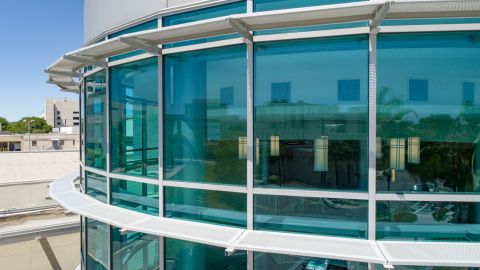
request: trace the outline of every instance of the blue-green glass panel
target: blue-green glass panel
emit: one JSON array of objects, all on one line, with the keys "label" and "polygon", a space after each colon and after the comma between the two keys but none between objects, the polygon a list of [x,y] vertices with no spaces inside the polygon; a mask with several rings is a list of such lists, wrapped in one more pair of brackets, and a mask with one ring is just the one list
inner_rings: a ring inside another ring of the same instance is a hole
[{"label": "blue-green glass panel", "polygon": [[469,192],[480,192],[480,144],[477,137],[480,132],[480,109],[478,97],[475,93],[480,85],[480,42],[480,32],[448,32],[444,33],[388,34],[378,36],[377,65],[377,143],[376,148],[377,192],[422,192],[426,193]]},{"label": "blue-green glass panel", "polygon": [[[306,7],[318,6],[325,5],[356,2],[360,2],[363,0],[253,0],[255,12],[275,10],[295,8]],[[362,1],[368,1],[364,0]]]},{"label": "blue-green glass panel", "polygon": [[[162,17],[162,23],[163,27],[164,27],[203,20],[236,14],[246,13],[246,1],[242,0],[242,1],[235,2],[228,4],[220,5],[206,8],[178,14]],[[173,43],[165,44],[164,43],[163,48],[168,48],[182,46],[215,41],[239,37],[241,37],[237,34],[230,34],[226,35],[204,38],[191,40]]]},{"label": "blue-green glass panel", "polygon": [[480,23],[480,18],[429,18],[427,19],[391,19],[385,20],[382,22],[382,26],[386,26],[407,25],[421,25],[444,24],[463,24],[476,23]]},{"label": "blue-green glass panel", "polygon": [[[255,132],[255,185],[261,187],[357,190],[367,190],[368,160],[368,149],[367,145],[368,127],[368,37],[364,35],[343,37],[260,43],[256,43],[254,48],[255,56],[254,126]],[[339,98],[339,86],[343,87],[342,81],[353,81],[359,88],[354,101],[345,101]],[[278,98],[279,94],[285,97]]]},{"label": "blue-green glass panel", "polygon": [[[167,55],[164,56],[164,169],[164,179],[169,180],[218,183],[237,185],[245,185],[246,181],[246,55],[246,49],[244,45],[235,46]],[[221,100],[221,94],[231,90],[232,101],[228,104]]]},{"label": "blue-green glass panel", "polygon": [[157,185],[143,183],[131,181],[115,179],[111,178],[111,204],[120,207],[135,211],[157,216],[159,212],[159,193]]},{"label": "blue-green glass panel", "polygon": [[267,230],[316,234],[358,238],[367,238],[368,202],[363,200],[320,198],[296,197],[268,195],[254,195],[254,225],[256,230]]},{"label": "blue-green glass panel", "polygon": [[109,269],[110,260],[108,255],[110,246],[109,239],[109,226],[106,224],[92,219],[86,218],[86,269],[91,270],[105,270]]},{"label": "blue-green glass panel", "polygon": [[102,70],[85,78],[84,94],[85,106],[85,154],[85,166],[93,167],[104,170],[106,169],[106,119],[106,71]]},{"label": "blue-green glass panel", "polygon": [[258,252],[254,252],[254,268],[257,269],[291,270],[368,270],[368,264],[366,263],[348,261],[309,257],[299,256],[293,256],[282,254],[277,254]]},{"label": "blue-green glass panel", "polygon": [[377,203],[377,239],[390,240],[407,240],[430,241],[480,241],[480,203],[456,202],[428,202],[406,201],[382,201]]},{"label": "blue-green glass panel", "polygon": [[[395,270],[480,270],[480,268],[476,267],[465,267],[445,266],[407,266],[395,265]],[[383,270],[386,268],[382,265],[375,265],[375,270]]]},{"label": "blue-green glass panel", "polygon": [[[148,30],[154,29],[158,28],[158,20],[152,20],[123,30],[116,32],[112,34],[108,35],[108,39],[110,39],[127,34],[143,31]],[[109,58],[109,61],[113,61],[118,60],[137,55],[141,54],[145,51],[139,50],[134,50],[136,51],[129,52],[115,56]]]},{"label": "blue-green glass panel", "polygon": [[246,194],[229,192],[171,187],[165,187],[165,216],[169,218],[174,218],[198,221],[209,223],[213,223],[241,227],[246,227]]},{"label": "blue-green glass panel", "polygon": [[85,189],[87,194],[96,199],[104,203],[107,203],[107,182],[106,177],[101,175],[97,174],[87,171],[85,171]]},{"label": "blue-green glass panel", "polygon": [[157,58],[150,58],[116,66],[110,68],[110,91],[111,95],[110,104],[110,111],[111,123],[110,127],[111,157],[111,172],[139,176],[145,176],[154,178],[158,178],[158,67]]},{"label": "blue-green glass panel", "polygon": [[135,232],[124,233],[120,232],[120,228],[112,227],[111,234],[112,239],[111,243],[112,247],[112,262],[113,266],[112,269],[119,270],[155,270],[159,269],[159,258],[160,254],[159,245],[160,245],[158,236]]},{"label": "blue-green glass panel", "polygon": [[245,251],[237,251],[231,255],[226,255],[225,248],[212,246],[186,241],[179,240],[171,238],[165,238],[165,270],[184,270],[188,269],[203,270],[247,270],[247,256]]},{"label": "blue-green glass panel", "polygon": [[290,33],[304,32],[313,31],[319,31],[326,30],[341,29],[361,27],[368,27],[368,21],[361,21],[357,22],[339,23],[331,24],[317,25],[313,25],[297,27],[277,28],[264,30],[254,31],[254,35],[258,36],[263,35],[281,34]]}]

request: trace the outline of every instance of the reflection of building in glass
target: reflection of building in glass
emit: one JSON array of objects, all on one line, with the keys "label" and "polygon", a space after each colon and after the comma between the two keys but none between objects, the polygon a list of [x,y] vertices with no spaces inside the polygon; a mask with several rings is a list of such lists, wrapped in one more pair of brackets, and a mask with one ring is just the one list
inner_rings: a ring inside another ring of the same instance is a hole
[{"label": "reflection of building in glass", "polygon": [[[58,181],[51,189],[52,196],[71,210],[82,214],[82,265],[87,269],[377,269],[431,269],[480,267],[480,147],[480,111],[477,100],[480,81],[480,18],[472,18],[480,9],[480,2],[472,0],[392,1],[319,0],[187,1],[187,6],[177,6],[178,1],[159,1],[150,5],[130,5],[106,0],[101,3],[86,0],[86,46],[67,55],[50,67],[50,80],[68,90],[80,91],[82,108],[82,188],[85,194],[71,190],[67,180]],[[65,68],[72,72],[85,68],[79,86],[66,85]],[[106,10],[99,18],[93,10]]]}]

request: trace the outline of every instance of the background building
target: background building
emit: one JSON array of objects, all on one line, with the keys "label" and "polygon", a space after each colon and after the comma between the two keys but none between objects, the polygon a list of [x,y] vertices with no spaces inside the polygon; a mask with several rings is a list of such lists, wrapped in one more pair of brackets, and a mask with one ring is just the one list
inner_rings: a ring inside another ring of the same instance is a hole
[{"label": "background building", "polygon": [[48,68],[49,80],[67,91],[79,92],[84,126],[82,130],[81,193],[72,184],[75,176],[61,178],[50,185],[50,195],[67,209],[82,215],[82,268],[89,269],[291,269],[435,269],[478,270],[480,266],[480,112],[478,91],[480,82],[480,0],[382,0],[362,1],[348,0],[144,1],[141,5],[125,0],[85,0],[85,46],[63,56]]},{"label": "background building", "polygon": [[80,141],[79,134],[52,133],[42,134],[32,133],[34,134],[0,134],[0,152],[7,151],[40,151],[63,150],[79,150],[80,145]]},{"label": "background building", "polygon": [[0,153],[0,264],[2,269],[16,269],[20,270],[43,269],[73,269],[78,265],[79,257],[78,248],[80,244],[79,229],[79,216],[72,214],[67,214],[55,201],[48,197],[48,187],[51,182],[63,175],[67,174],[78,167],[78,150],[76,151],[35,152],[26,153],[22,152]]},{"label": "background building", "polygon": [[52,126],[54,128],[71,127],[75,127],[80,125],[80,117],[79,104],[78,100],[66,99],[50,98],[46,98],[45,119],[48,125]]}]

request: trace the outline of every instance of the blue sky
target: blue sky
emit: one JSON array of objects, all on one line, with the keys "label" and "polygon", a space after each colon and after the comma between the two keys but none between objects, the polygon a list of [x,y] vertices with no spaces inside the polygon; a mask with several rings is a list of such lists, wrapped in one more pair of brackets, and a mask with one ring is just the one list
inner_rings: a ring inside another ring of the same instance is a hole
[{"label": "blue sky", "polygon": [[40,116],[45,109],[45,98],[49,97],[68,98],[78,98],[78,95],[60,91],[58,86],[47,84],[47,76],[43,70],[66,52],[79,48],[83,43],[83,0],[0,0],[0,116],[6,117],[10,121],[15,121],[24,116]]}]

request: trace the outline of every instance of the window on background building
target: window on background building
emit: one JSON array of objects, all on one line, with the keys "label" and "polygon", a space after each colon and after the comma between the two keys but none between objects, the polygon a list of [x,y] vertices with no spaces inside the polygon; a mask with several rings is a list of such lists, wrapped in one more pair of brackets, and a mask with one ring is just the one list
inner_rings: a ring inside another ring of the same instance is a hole
[{"label": "window on background building", "polygon": [[240,193],[215,191],[209,190],[192,189],[172,187],[165,187],[165,216],[171,218],[184,219],[209,223],[213,223],[241,227],[246,227],[246,194]]},{"label": "window on background building", "polygon": [[36,147],[37,145],[37,141],[33,140],[35,141],[32,141],[32,147]]},{"label": "window on background building", "polygon": [[255,195],[254,200],[254,225],[256,230],[268,230],[290,232],[295,232],[358,238],[367,239],[368,202],[364,200],[334,199],[328,198],[313,198],[267,195]]},{"label": "window on background building", "polygon": [[154,178],[158,178],[158,65],[157,58],[150,58],[143,60],[137,61],[112,67],[110,69],[110,76],[111,102],[110,111],[111,121],[110,126],[111,156],[111,171],[115,173],[150,177]]},{"label": "window on background building", "polygon": [[338,80],[338,101],[345,101],[349,102],[360,101],[360,80]]},{"label": "window on background building", "polygon": [[[368,134],[368,37],[363,35],[346,37],[259,43],[255,43],[255,95],[254,99],[255,115],[254,124],[256,144],[255,149],[255,185],[261,187],[360,190],[367,190],[368,158],[367,140]],[[358,103],[340,103],[337,96],[339,91],[345,94],[340,98],[351,99],[358,98]],[[339,84],[339,79],[346,76],[357,78],[357,82],[344,81]]]},{"label": "window on background building", "polygon": [[[165,110],[164,123],[164,179],[169,180],[204,182],[227,184],[242,185],[246,184],[246,160],[239,151],[240,138],[246,137],[246,51],[243,45],[174,54],[164,56],[164,87],[165,91],[164,106]],[[217,91],[227,85],[231,90]]]},{"label": "window on background building", "polygon": [[102,70],[85,78],[84,83],[84,100],[85,142],[85,165],[91,167],[103,170],[106,170],[106,120],[106,114],[105,110],[106,102],[106,71]]},{"label": "window on background building", "polygon": [[220,88],[220,97],[221,105],[226,106],[230,106],[234,105],[234,91],[233,87],[222,87],[224,88]]},{"label": "window on background building", "polygon": [[409,101],[416,102],[427,102],[428,100],[428,80],[413,79],[409,79]]},{"label": "window on background building", "polygon": [[214,269],[243,270],[247,270],[247,255],[245,251],[237,251],[231,255],[227,255],[225,252],[225,248],[201,244],[193,242],[179,240],[171,238],[166,238],[165,243],[165,270],[186,269],[207,270]]},{"label": "window on background building", "polygon": [[112,226],[111,233],[112,262],[113,266],[111,269],[115,269],[128,270],[132,269],[153,270],[159,269],[160,257],[159,242],[159,238],[158,236],[135,232],[130,232],[124,233],[120,232],[120,229]]},{"label": "window on background building", "polygon": [[463,82],[463,104],[466,105],[474,105],[475,103],[475,84],[471,82]]},{"label": "window on background building", "polygon": [[[246,0],[240,0],[232,3],[214,6],[182,13],[166,16],[162,18],[162,23],[163,27],[166,27],[181,24],[188,23],[230,15],[237,14],[246,13]],[[217,41],[231,38],[240,37],[240,35],[236,34],[227,34],[229,35],[224,35],[204,38],[184,41],[166,44],[163,45],[164,48],[175,47],[179,46],[190,45],[199,43]]]},{"label": "window on background building", "polygon": [[[464,105],[474,98],[471,85],[464,83],[480,81],[480,46],[471,40],[480,39],[480,32],[450,32],[448,33],[386,34],[378,35],[377,66],[377,170],[377,191],[385,192],[480,192],[480,186],[478,179],[480,175],[478,134],[480,133],[480,107],[474,104]],[[423,79],[410,79],[422,74]]]},{"label": "window on background building", "polygon": [[115,179],[111,178],[111,204],[120,207],[139,212],[146,213],[151,215],[158,216],[159,210],[159,194],[157,185],[143,183],[131,181]]},{"label": "window on background building", "polygon": [[291,83],[289,82],[282,82],[280,83],[271,83],[271,102],[274,103],[288,103],[290,102],[291,94]]}]

